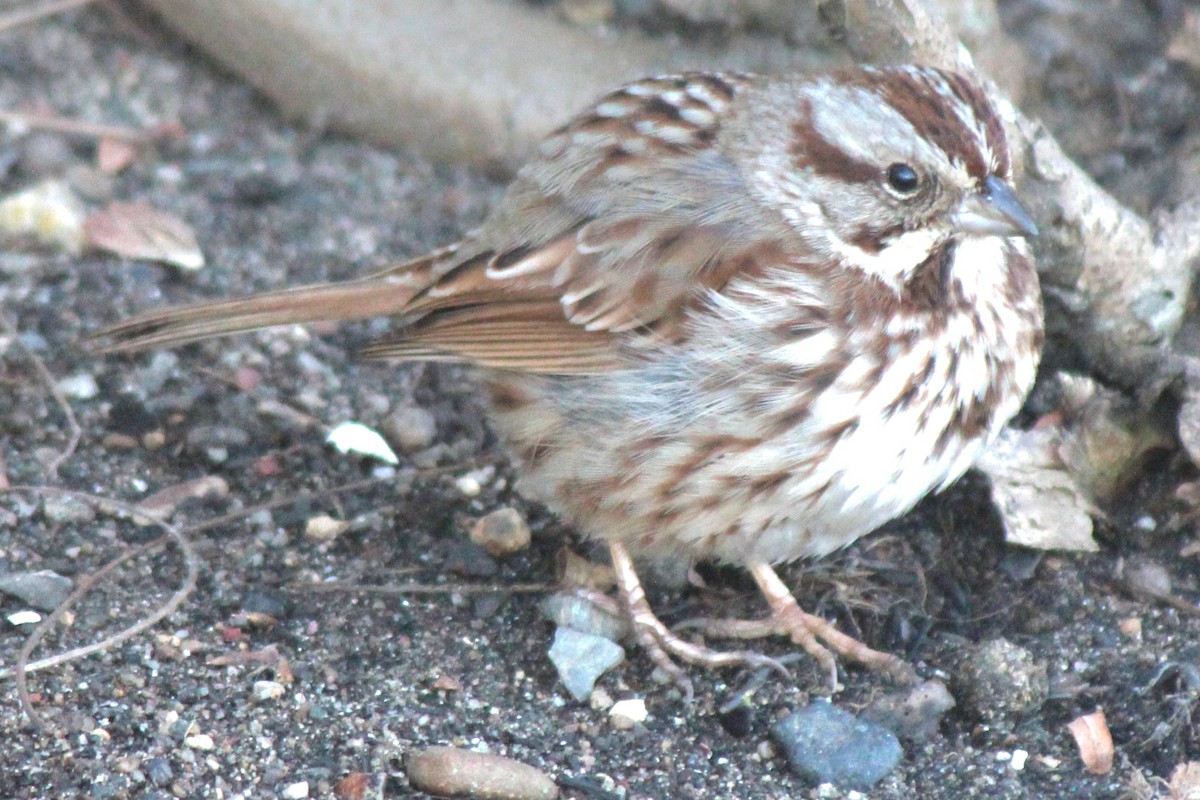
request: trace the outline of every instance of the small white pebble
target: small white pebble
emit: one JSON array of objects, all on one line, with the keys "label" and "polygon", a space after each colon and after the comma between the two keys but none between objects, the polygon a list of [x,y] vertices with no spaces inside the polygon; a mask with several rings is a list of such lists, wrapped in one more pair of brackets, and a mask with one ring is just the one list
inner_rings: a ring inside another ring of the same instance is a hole
[{"label": "small white pebble", "polygon": [[477,479],[469,474],[456,479],[455,484],[460,493],[467,497],[474,497],[479,495],[482,489],[481,485]]},{"label": "small white pebble", "polygon": [[9,614],[6,618],[10,624],[14,626],[34,624],[41,622],[42,618],[40,614],[32,610],[23,610]]},{"label": "small white pebble", "polygon": [[398,457],[379,433],[360,423],[346,422],[338,425],[327,435],[326,441],[343,453],[355,453],[373,458],[394,465],[399,463]]},{"label": "small white pebble", "polygon": [[253,683],[253,693],[255,698],[260,701],[265,701],[277,699],[282,696],[286,691],[284,686],[276,681],[264,680],[260,680]]},{"label": "small white pebble", "polygon": [[1029,755],[1028,751],[1021,749],[1017,749],[1013,751],[1010,765],[1013,770],[1020,771],[1024,769]]},{"label": "small white pebble", "polygon": [[309,797],[309,784],[306,780],[284,787],[281,792],[282,797],[292,800],[302,800]]},{"label": "small white pebble", "polygon": [[645,721],[648,715],[644,699],[637,698],[617,701],[609,711],[609,719],[613,727],[619,730],[627,730]]},{"label": "small white pebble", "polygon": [[327,515],[318,515],[307,520],[304,534],[307,539],[317,542],[331,542],[350,527],[350,522],[335,519]]},{"label": "small white pebble", "polygon": [[1143,515],[1134,522],[1134,526],[1140,530],[1148,532],[1153,532],[1157,526],[1155,519],[1149,515]]},{"label": "small white pebble", "polygon": [[1012,758],[1012,754],[1007,751],[998,751],[995,755],[996,762],[997,761],[1003,762],[1008,761]]},{"label": "small white pebble", "polygon": [[195,734],[185,738],[184,743],[186,746],[192,749],[205,751],[212,750],[215,746],[214,740],[208,734]]},{"label": "small white pebble", "polygon": [[86,373],[77,374],[57,381],[56,386],[61,393],[69,398],[83,400],[91,399],[97,396],[99,392],[98,386],[93,376]]}]

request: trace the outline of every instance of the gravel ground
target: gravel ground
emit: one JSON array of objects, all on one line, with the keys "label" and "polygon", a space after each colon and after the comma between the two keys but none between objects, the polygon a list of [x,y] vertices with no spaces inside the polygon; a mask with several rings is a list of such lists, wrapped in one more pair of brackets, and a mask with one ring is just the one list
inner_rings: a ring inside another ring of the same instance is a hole
[{"label": "gravel ground", "polygon": [[[49,108],[74,118],[138,126],[178,119],[184,133],[151,149],[116,177],[97,172],[92,139],[13,131],[0,142],[0,188],[5,194],[45,178],[64,178],[95,209],[112,200],[142,200],[189,222],[210,263],[198,273],[100,255],[68,256],[29,245],[0,251],[0,306],[9,329],[0,332],[0,480],[68,488],[129,502],[190,480],[209,479],[214,493],[182,503],[172,521],[186,530],[200,572],[195,587],[167,620],[98,654],[29,675],[29,692],[47,727],[30,724],[10,677],[0,687],[0,798],[296,796],[305,781],[312,796],[355,796],[346,777],[361,774],[370,796],[417,797],[402,766],[407,753],[446,743],[509,755],[559,778],[582,779],[565,797],[732,798],[847,797],[848,793],[814,788],[789,772],[767,735],[771,724],[821,691],[822,677],[801,661],[791,681],[770,678],[734,718],[720,712],[748,676],[690,670],[698,695],[689,707],[638,652],[599,683],[610,698],[645,697],[650,717],[632,730],[616,730],[604,710],[570,699],[545,655],[554,633],[534,602],[553,581],[556,556],[565,543],[587,551],[563,526],[510,491],[511,471],[484,422],[476,387],[463,370],[429,366],[390,367],[354,361],[352,350],[381,329],[375,322],[331,331],[279,331],[186,347],[174,353],[98,358],[86,354],[80,337],[129,313],[173,302],[356,275],[446,242],[479,221],[503,188],[486,177],[287,125],[247,89],[144,20],[132,26],[101,11],[83,10],[5,35],[0,50],[0,108]],[[1100,554],[1039,556],[1005,547],[982,480],[970,477],[885,531],[828,560],[783,571],[803,602],[876,646],[908,655],[924,676],[945,679],[960,702],[924,741],[906,741],[902,764],[868,793],[871,798],[1115,798],[1200,756],[1200,619],[1132,594],[1121,574],[1165,574],[1183,597],[1196,597],[1197,569],[1179,555],[1195,532],[1165,529],[1170,491],[1193,473],[1167,456],[1101,526]],[[162,530],[134,524],[113,509],[51,494],[15,491],[0,496],[0,571],[51,570],[77,581]],[[186,580],[181,549],[168,544],[136,556],[104,578],[34,652],[33,659],[116,632],[161,606]],[[705,589],[659,587],[651,597],[665,620],[763,610],[746,576],[710,568]],[[1045,682],[1028,709],[995,710],[1001,699],[972,683],[982,643],[999,639],[1017,648]],[[348,419],[413,439],[394,470],[325,446],[323,429]],[[496,562],[467,542],[473,520],[506,504],[519,509],[534,529],[531,549]],[[1117,745],[1116,765],[1107,776],[1086,773],[1066,724],[1102,707]],[[852,668],[836,703],[856,712],[891,687]],[[71,434],[68,420],[30,354],[42,362],[77,417],[82,441],[54,476],[49,469]],[[325,514],[352,524],[329,542],[305,536],[306,521]],[[30,627],[2,624],[0,662],[11,667]],[[236,519],[188,532],[187,526],[236,512]],[[0,594],[4,616],[30,606]],[[429,411],[436,429],[423,430],[414,407]],[[331,579],[360,588],[318,592]]]}]

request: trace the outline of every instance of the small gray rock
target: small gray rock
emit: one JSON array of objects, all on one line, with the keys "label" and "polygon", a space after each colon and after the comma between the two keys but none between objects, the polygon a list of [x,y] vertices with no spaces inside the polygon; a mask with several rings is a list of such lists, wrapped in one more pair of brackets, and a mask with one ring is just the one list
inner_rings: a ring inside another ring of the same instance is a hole
[{"label": "small gray rock", "polygon": [[51,611],[58,607],[74,588],[73,580],[49,570],[42,571],[0,574],[0,592],[14,596],[36,609]]},{"label": "small gray rock", "polygon": [[1029,651],[1002,638],[997,638],[979,644],[967,650],[958,663],[952,676],[952,691],[968,715],[982,723],[1005,731],[1020,717],[1037,709],[1048,697],[1049,685],[1046,665],[1036,661]]},{"label": "small gray rock", "polygon": [[935,734],[942,715],[955,706],[955,700],[943,683],[938,680],[929,680],[917,685],[886,694],[875,699],[861,714],[859,718],[885,726],[904,741],[919,742],[927,741]]},{"label": "small gray rock", "polygon": [[437,432],[435,416],[426,409],[415,406],[400,406],[392,411],[385,419],[381,426],[386,437],[403,452],[412,453],[421,451],[432,445],[436,437]]},{"label": "small gray rock", "polygon": [[56,386],[63,395],[71,399],[86,400],[95,398],[99,393],[99,388],[93,376],[88,373],[79,373],[57,380]]},{"label": "small gray rock", "polygon": [[70,494],[56,494],[47,496],[43,503],[43,514],[48,521],[59,524],[84,523],[92,521],[97,514],[93,504]]},{"label": "small gray rock", "polygon": [[579,632],[596,635],[615,642],[623,639],[633,631],[628,620],[586,599],[568,591],[564,591],[547,596],[538,604],[542,614],[557,625],[566,627]]},{"label": "small gray rock", "polygon": [[622,647],[609,639],[560,626],[556,629],[554,641],[549,651],[549,656],[559,675],[560,679],[571,695],[580,702],[586,702],[600,676],[609,669],[623,661],[626,653]]},{"label": "small gray rock", "polygon": [[494,557],[499,558],[527,549],[531,541],[531,533],[529,525],[517,511],[510,507],[502,507],[477,520],[470,533],[470,539]]},{"label": "small gray rock", "polygon": [[889,774],[898,764],[903,754],[899,741],[891,731],[879,725],[859,719],[824,700],[816,700],[809,705],[792,713],[772,726],[771,737],[784,753],[792,770],[803,778],[818,784],[829,783],[843,789],[865,791]]}]

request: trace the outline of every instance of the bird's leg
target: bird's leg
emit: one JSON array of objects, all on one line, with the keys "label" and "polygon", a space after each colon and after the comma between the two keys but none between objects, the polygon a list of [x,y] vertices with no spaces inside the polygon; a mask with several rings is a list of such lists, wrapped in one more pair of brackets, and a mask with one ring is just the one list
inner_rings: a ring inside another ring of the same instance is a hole
[{"label": "bird's leg", "polygon": [[861,663],[869,669],[887,674],[899,683],[910,683],[915,680],[915,674],[910,664],[897,656],[872,649],[862,642],[838,630],[834,624],[818,616],[805,612],[771,566],[765,562],[753,562],[747,566],[771,608],[771,616],[765,620],[701,620],[696,626],[707,635],[740,638],[757,638],[769,635],[785,635],[811,655],[832,679],[832,685],[836,687],[836,662],[834,653],[849,661]]},{"label": "bird's leg", "polygon": [[735,665],[768,666],[787,676],[788,672],[780,663],[762,654],[749,651],[721,652],[687,641],[675,634],[659,620],[649,606],[632,560],[623,544],[613,542],[609,547],[618,589],[621,609],[632,625],[637,641],[650,657],[684,692],[686,699],[690,701],[693,695],[692,683],[682,669],[672,660],[672,656],[689,663],[711,668]]}]

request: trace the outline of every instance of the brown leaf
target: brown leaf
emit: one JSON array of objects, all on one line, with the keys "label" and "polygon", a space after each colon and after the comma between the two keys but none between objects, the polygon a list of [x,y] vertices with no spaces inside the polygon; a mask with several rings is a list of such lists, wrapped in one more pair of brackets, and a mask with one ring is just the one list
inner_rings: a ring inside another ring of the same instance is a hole
[{"label": "brown leaf", "polygon": [[200,269],[205,262],[194,233],[186,223],[176,217],[140,203],[114,203],[88,217],[84,223],[85,241],[91,247],[111,252],[124,257],[164,262],[188,270]]},{"label": "brown leaf", "polygon": [[1110,730],[1107,725],[1103,709],[1096,712],[1078,717],[1068,724],[1068,729],[1075,739],[1080,751],[1081,758],[1087,770],[1093,774],[1102,775],[1111,772],[1115,750]]},{"label": "brown leaf", "polygon": [[97,147],[97,164],[100,171],[108,175],[113,175],[122,171],[136,160],[139,150],[135,144],[127,140],[114,137],[102,137]]},{"label": "brown leaf", "polygon": [[362,772],[352,772],[333,786],[333,794],[340,800],[360,800],[364,797],[370,782],[370,775]]}]

